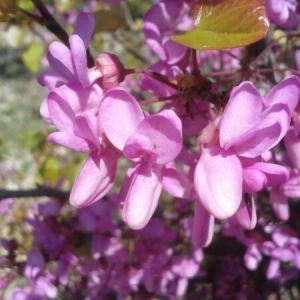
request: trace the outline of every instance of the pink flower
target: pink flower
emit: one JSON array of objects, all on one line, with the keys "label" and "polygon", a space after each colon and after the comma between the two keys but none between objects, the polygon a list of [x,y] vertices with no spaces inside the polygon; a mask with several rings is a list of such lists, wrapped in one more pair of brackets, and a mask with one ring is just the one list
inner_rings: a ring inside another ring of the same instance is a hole
[{"label": "pink flower", "polygon": [[[288,130],[291,114],[295,107],[299,98],[300,85],[298,77],[289,76],[271,90],[263,101],[255,87],[249,82],[244,82],[237,87],[233,89],[228,103],[217,126],[218,130],[218,136],[210,142],[202,146],[201,156],[195,170],[195,189],[204,208],[215,217],[222,219],[230,217],[244,207],[240,207],[242,199],[244,193],[253,193],[267,186],[275,186],[287,181],[288,173],[284,167],[278,165],[262,163],[260,156],[266,151],[272,148],[278,143]],[[244,226],[252,227],[253,210],[251,209],[249,221]]]},{"label": "pink flower", "polygon": [[124,220],[132,229],[141,229],[147,224],[153,213],[157,205],[162,187],[162,180],[164,173],[165,165],[175,159],[181,150],[182,144],[181,124],[180,120],[174,112],[170,110],[166,110],[152,116],[145,117],[140,107],[134,98],[122,88],[116,88],[107,92],[104,96],[100,106],[99,116],[101,125],[107,137],[114,146],[121,151],[125,157],[134,161],[126,174],[120,193],[120,199],[124,204],[122,214]]},{"label": "pink flower", "polygon": [[87,64],[86,50],[94,27],[94,18],[92,14],[88,13],[81,13],[77,18],[73,34],[69,37],[69,42],[70,50],[67,46],[60,42],[53,42],[49,47],[47,57],[49,63],[52,70],[47,70],[41,73],[38,78],[38,82],[49,91],[66,83],[69,82],[79,81],[83,87],[87,87],[93,83],[96,79],[102,76],[102,73],[93,69],[88,69]]}]

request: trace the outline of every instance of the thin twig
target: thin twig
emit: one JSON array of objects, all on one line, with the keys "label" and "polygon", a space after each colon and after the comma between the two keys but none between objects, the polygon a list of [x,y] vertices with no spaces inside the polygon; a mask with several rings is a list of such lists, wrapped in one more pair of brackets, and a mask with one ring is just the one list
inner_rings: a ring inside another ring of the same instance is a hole
[{"label": "thin twig", "polygon": [[37,197],[43,197],[41,196],[63,199],[68,199],[70,195],[70,191],[62,191],[54,188],[42,186],[39,186],[39,187],[35,189],[17,190],[10,190],[0,189],[0,200],[11,198],[18,198]]},{"label": "thin twig", "polygon": [[[44,19],[45,23],[45,27],[57,37],[69,48],[69,36],[67,32],[64,29],[56,20],[48,10],[44,4],[41,0],[31,0]],[[90,53],[89,48],[88,50],[87,48],[86,53],[88,63],[87,63],[89,68],[90,67],[94,66],[94,60]]]}]

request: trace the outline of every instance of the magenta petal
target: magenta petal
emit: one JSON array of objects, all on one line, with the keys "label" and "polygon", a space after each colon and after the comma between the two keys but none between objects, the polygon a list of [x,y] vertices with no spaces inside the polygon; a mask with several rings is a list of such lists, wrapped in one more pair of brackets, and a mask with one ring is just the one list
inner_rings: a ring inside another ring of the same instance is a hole
[{"label": "magenta petal", "polygon": [[104,94],[103,99],[100,105],[99,114],[100,122],[103,129],[106,135],[111,142],[116,147],[120,150],[123,150],[126,140],[132,135],[140,121],[144,119],[143,113],[140,107],[135,98],[124,89],[122,88],[115,88],[110,90]]},{"label": "magenta petal", "polygon": [[159,56],[160,59],[164,61],[166,60],[166,54],[164,49],[162,45],[162,39],[161,34],[156,24],[148,22],[143,23],[143,32],[146,38],[145,42],[150,49]]},{"label": "magenta petal", "polygon": [[187,47],[172,41],[173,40],[168,39],[165,43],[164,41],[164,47],[166,51],[167,55],[167,63],[171,65],[174,64],[175,64],[184,58],[184,57],[187,52]]},{"label": "magenta petal", "polygon": [[225,151],[218,146],[202,150],[200,159],[196,166],[194,179],[195,189],[202,204],[207,211],[217,218],[224,219],[233,215],[239,207],[242,196],[242,167],[238,158],[230,151]]},{"label": "magenta petal", "polygon": [[40,113],[45,122],[50,123],[48,124],[53,124],[53,123],[49,114],[48,105],[48,97],[46,97],[42,102],[40,108]]},{"label": "magenta petal", "polygon": [[189,200],[194,193],[194,187],[193,183],[191,179],[189,179],[176,169],[172,167],[168,167],[164,166],[162,172],[162,185],[164,189],[165,190],[171,195],[174,197],[183,198],[189,198]]},{"label": "magenta petal", "polygon": [[226,106],[221,118],[220,125],[220,146],[226,150],[230,147],[227,144],[244,133],[249,131],[253,127],[260,122],[261,118],[262,110],[262,101],[261,97],[259,93],[252,83],[248,82],[243,82],[231,92],[230,98]]},{"label": "magenta petal", "polygon": [[256,192],[260,190],[266,185],[267,179],[265,174],[259,170],[253,169],[250,167],[248,168],[243,168],[243,191],[251,194]]},{"label": "magenta petal", "polygon": [[58,144],[74,150],[78,152],[89,152],[93,150],[95,150],[95,146],[85,139],[76,136],[72,133],[60,132],[53,132],[55,133],[51,133],[48,137],[48,142]]},{"label": "magenta petal", "polygon": [[126,142],[124,149],[124,155],[128,158],[135,158],[140,156],[143,151],[149,153],[151,157],[156,157],[156,164],[165,164],[175,159],[182,149],[182,129],[181,122],[177,115],[172,110],[164,110],[157,114],[146,118],[140,122],[136,128],[134,133]]},{"label": "magenta petal", "polygon": [[234,215],[236,219],[244,228],[249,230],[253,229],[256,225],[257,221],[257,217],[254,200],[252,195],[250,195],[247,193],[245,193],[242,199],[239,207],[235,215]]},{"label": "magenta petal", "polygon": [[276,145],[284,136],[288,130],[290,125],[291,117],[291,113],[287,104],[277,103],[273,105],[264,110],[263,114],[262,115],[262,119],[278,118],[280,120],[281,126],[281,131],[279,136],[278,137],[277,141],[275,141],[272,147]]},{"label": "magenta petal", "polygon": [[88,74],[87,62],[86,51],[85,46],[81,38],[77,35],[74,35],[70,36],[69,41],[71,51],[73,66],[74,71],[74,75],[82,85],[84,88],[89,86],[90,84]]},{"label": "magenta petal", "polygon": [[61,76],[60,75],[60,74],[55,71],[51,70],[46,70],[38,75],[37,80],[40,85],[44,87],[49,91],[53,90],[53,89],[58,87],[66,83],[67,81],[66,79]]},{"label": "magenta petal", "polygon": [[297,135],[297,137],[292,129],[289,129],[284,138],[284,142],[285,146],[288,156],[292,163],[295,168],[300,169],[300,135]]},{"label": "magenta petal", "polygon": [[49,114],[52,121],[56,127],[59,131],[69,132],[69,133],[73,132],[73,123],[75,116],[66,99],[61,97],[57,92],[60,92],[55,90],[51,92],[50,92],[47,99]]},{"label": "magenta petal", "polygon": [[145,13],[143,18],[144,22],[151,22],[157,25],[161,32],[165,32],[167,31],[174,30],[174,28],[178,22],[180,17],[183,12],[183,6],[184,4],[182,0],[177,1],[169,0],[163,1],[158,1]]},{"label": "magenta petal", "polygon": [[73,35],[78,35],[83,41],[86,49],[88,46],[94,27],[94,25],[95,23],[93,14],[91,13],[90,13],[83,12],[78,15],[75,25]]},{"label": "magenta petal", "polygon": [[283,184],[287,181],[289,177],[289,173],[286,167],[279,165],[275,164],[258,162],[252,165],[251,168],[259,171],[265,174],[267,180],[265,184],[265,187],[271,187]]},{"label": "magenta petal", "polygon": [[153,214],[157,206],[158,201],[161,193],[162,187],[158,177],[151,169],[148,165],[142,164],[135,169],[135,173],[131,176],[131,180],[126,197],[124,200],[124,206],[122,212],[122,217],[124,221],[130,228],[135,229],[141,229],[146,226]]},{"label": "magenta petal", "polygon": [[290,112],[293,112],[299,100],[300,96],[300,83],[299,78],[293,75],[289,75],[291,76],[286,76],[280,83],[275,86],[270,90],[265,98],[265,101],[266,105],[270,106],[279,103],[285,104],[289,106]]},{"label": "magenta petal", "polygon": [[274,146],[274,143],[278,142],[278,138],[280,135],[282,130],[281,123],[280,119],[273,117],[268,118],[270,119],[265,118],[250,131],[247,132],[242,135],[234,140],[230,144],[231,148],[237,155],[250,158],[256,157],[260,155]]},{"label": "magenta petal", "polygon": [[110,189],[112,187],[116,172],[117,164],[117,158],[115,152],[111,150],[107,149],[102,151],[100,155],[93,153],[89,155],[83,164],[76,178],[71,192],[70,199],[70,204],[76,207],[79,208],[89,205],[103,197]]},{"label": "magenta petal", "polygon": [[270,193],[270,197],[269,197],[272,208],[277,218],[282,221],[287,221],[289,218],[289,211],[288,200],[286,196],[281,192],[279,187],[275,187],[271,189]]},{"label": "magenta petal", "polygon": [[275,278],[279,270],[280,266],[280,262],[278,258],[271,257],[271,259],[269,263],[269,265],[266,272],[266,276],[268,279],[272,279]]},{"label": "magenta petal", "polygon": [[70,81],[74,81],[75,80],[73,67],[72,62],[70,49],[66,46],[60,42],[54,42],[52,43],[51,43],[48,49],[47,58],[50,65],[53,70],[54,70]]},{"label": "magenta petal", "polygon": [[250,244],[247,249],[244,258],[244,262],[246,267],[250,270],[256,270],[260,261],[262,260],[262,255],[259,249],[258,250],[258,246],[255,242],[254,244]]},{"label": "magenta petal", "polygon": [[194,213],[193,223],[192,228],[192,242],[195,248],[201,248],[205,247],[209,245],[213,237],[214,229],[214,217],[204,209],[202,205],[199,201],[200,200],[195,200]]},{"label": "magenta petal", "polygon": [[95,85],[91,86],[87,88],[83,88],[81,84],[77,82],[73,82],[64,85],[51,91],[57,94],[66,101],[76,116],[86,111],[91,111],[96,114],[98,114],[99,108],[100,103],[102,95],[102,90]]},{"label": "magenta petal", "polygon": [[93,144],[94,144],[96,149],[100,150],[99,131],[98,120],[96,116],[92,113],[91,112],[87,112],[75,118],[73,128],[74,134],[79,137],[83,138],[89,141]]}]

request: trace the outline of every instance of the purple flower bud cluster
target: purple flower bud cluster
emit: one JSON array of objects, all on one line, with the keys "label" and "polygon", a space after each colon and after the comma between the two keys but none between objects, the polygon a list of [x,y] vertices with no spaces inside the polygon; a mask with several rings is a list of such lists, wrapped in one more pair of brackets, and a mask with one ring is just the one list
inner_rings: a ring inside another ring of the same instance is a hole
[{"label": "purple flower bud cluster", "polygon": [[[14,288],[7,299],[13,300],[22,299],[58,299],[58,297],[68,297],[74,299],[105,299],[111,297],[115,299],[124,299],[130,295],[134,299],[145,299],[153,295],[167,295],[171,297],[178,297],[185,294],[190,280],[201,277],[200,264],[204,256],[201,249],[193,249],[190,243],[183,242],[190,229],[190,223],[187,219],[177,225],[178,215],[186,213],[186,207],[190,207],[188,200],[183,200],[181,207],[172,207],[167,215],[163,216],[159,214],[152,219],[145,228],[139,231],[133,231],[120,226],[117,197],[113,195],[102,199],[87,207],[71,212],[69,206],[55,199],[51,199],[46,202],[39,201],[30,207],[25,220],[22,226],[30,226],[33,239],[31,248],[26,250],[26,260],[15,256],[6,256],[7,266],[15,264],[15,269],[10,269],[2,279],[4,288],[19,280],[20,275],[24,277],[21,286]],[[7,240],[2,240],[2,246],[10,253],[17,254],[19,245],[15,242]]]}]

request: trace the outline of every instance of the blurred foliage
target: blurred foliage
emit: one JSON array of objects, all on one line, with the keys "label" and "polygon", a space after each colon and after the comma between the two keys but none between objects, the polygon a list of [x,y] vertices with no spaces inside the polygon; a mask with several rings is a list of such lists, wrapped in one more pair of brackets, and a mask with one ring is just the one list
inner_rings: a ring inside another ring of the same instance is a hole
[{"label": "blurred foliage", "polygon": [[43,54],[44,54],[44,50],[41,44],[35,41],[33,41],[25,48],[21,56],[23,62],[27,69],[35,73],[39,71],[40,69],[40,60]]}]

